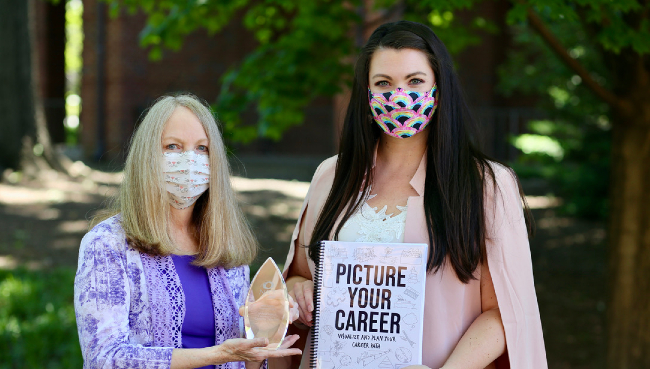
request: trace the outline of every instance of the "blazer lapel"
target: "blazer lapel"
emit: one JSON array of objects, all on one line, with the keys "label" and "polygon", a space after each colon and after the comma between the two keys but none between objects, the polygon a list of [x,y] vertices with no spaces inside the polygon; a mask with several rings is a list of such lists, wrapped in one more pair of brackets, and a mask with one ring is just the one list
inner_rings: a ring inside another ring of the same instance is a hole
[{"label": "blazer lapel", "polygon": [[418,196],[413,196],[409,197],[407,202],[408,208],[406,218],[404,241],[406,243],[429,243],[428,234],[426,224],[424,209],[424,188],[426,176],[426,152],[421,160],[418,168],[410,183],[418,194]]}]

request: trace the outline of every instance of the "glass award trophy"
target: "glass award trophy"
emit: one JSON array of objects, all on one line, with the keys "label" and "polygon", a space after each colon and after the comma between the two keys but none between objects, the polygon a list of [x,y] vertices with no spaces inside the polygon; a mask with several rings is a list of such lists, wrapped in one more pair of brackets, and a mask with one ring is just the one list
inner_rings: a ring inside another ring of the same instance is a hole
[{"label": "glass award trophy", "polygon": [[244,315],[246,338],[268,338],[269,344],[266,349],[275,350],[280,346],[286,334],[290,317],[288,292],[282,274],[273,260],[270,256],[260,268],[252,280],[244,308]]}]

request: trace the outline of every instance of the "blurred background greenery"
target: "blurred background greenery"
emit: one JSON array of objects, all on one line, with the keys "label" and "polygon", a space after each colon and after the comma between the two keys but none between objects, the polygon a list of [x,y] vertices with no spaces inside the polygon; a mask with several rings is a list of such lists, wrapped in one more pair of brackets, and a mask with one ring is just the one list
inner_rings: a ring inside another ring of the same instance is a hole
[{"label": "blurred background greenery", "polygon": [[12,270],[0,270],[0,344],[4,349],[0,351],[0,368],[81,368],[83,364],[77,335],[74,310],[71,303],[73,298],[70,286],[74,278],[74,269],[68,268],[34,272],[24,268]]}]

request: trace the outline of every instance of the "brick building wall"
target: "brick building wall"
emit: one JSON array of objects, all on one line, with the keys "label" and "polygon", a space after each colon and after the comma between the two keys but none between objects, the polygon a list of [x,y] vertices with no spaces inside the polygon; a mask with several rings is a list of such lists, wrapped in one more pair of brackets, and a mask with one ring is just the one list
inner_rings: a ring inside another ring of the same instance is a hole
[{"label": "brick building wall", "polygon": [[[161,95],[182,91],[191,92],[211,103],[215,101],[221,87],[220,78],[230,68],[237,65],[256,45],[254,38],[235,20],[217,35],[211,36],[201,30],[188,36],[179,51],[165,51],[161,61],[153,62],[147,59],[147,51],[139,47],[138,36],[145,24],[146,18],[143,14],[98,17],[99,7],[96,0],[84,1],[84,28],[83,73],[81,91],[83,107],[80,119],[82,128],[81,141],[85,157],[121,163],[124,158],[126,144],[142,111]],[[238,155],[301,155],[321,157],[330,155],[334,149],[333,116],[331,99],[323,98],[316,101],[306,108],[306,118],[304,124],[287,132],[281,141],[259,140],[249,145],[236,147]],[[102,99],[99,63],[101,42],[98,32],[99,22],[104,22],[105,28],[103,82],[104,86]],[[255,113],[244,117],[245,124],[255,124]],[[104,115],[97,115],[101,110],[100,104],[104,105]],[[103,128],[103,145],[98,130]]]}]

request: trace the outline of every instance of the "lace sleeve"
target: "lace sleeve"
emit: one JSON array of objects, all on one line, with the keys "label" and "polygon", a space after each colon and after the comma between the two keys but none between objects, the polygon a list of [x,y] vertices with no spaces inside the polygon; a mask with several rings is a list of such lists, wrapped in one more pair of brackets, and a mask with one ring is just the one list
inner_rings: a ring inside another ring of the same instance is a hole
[{"label": "lace sleeve", "polygon": [[[247,296],[250,284],[250,270],[248,265],[244,265],[227,271],[228,278],[227,280],[230,286],[233,296],[236,310],[237,309],[245,304],[245,300]],[[244,330],[244,321],[242,317],[238,317],[239,323],[239,337],[245,337]]]},{"label": "lace sleeve", "polygon": [[239,282],[238,283],[238,292],[234,292],[235,294],[235,299],[239,307],[240,306],[244,305],[248,292],[250,285],[250,270],[248,265],[243,265],[237,269],[239,269],[237,274]]},{"label": "lace sleeve", "polygon": [[131,298],[139,298],[136,294],[132,294],[129,288],[129,278],[136,278],[135,273],[128,273],[132,268],[127,266],[125,237],[117,221],[105,221],[94,228],[84,237],[81,243],[78,266],[74,287],[74,303],[80,343],[84,360],[84,368],[143,368],[147,369],[162,368],[170,368],[173,347],[147,347],[129,343],[129,321],[137,321],[138,317],[130,316]]}]

